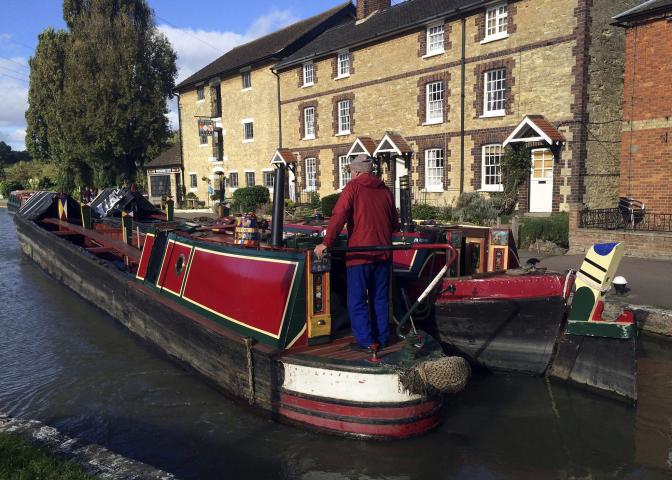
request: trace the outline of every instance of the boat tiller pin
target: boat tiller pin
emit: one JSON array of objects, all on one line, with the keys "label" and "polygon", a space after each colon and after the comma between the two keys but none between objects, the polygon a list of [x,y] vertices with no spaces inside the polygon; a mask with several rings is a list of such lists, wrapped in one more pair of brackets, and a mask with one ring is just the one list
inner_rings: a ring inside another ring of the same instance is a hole
[{"label": "boat tiller pin", "polygon": [[405,340],[407,336],[402,333],[402,329],[405,324],[410,318],[414,311],[416,311],[424,300],[435,287],[438,283],[443,277],[449,268],[445,264],[432,281],[422,293],[400,321],[396,331],[398,337]]}]

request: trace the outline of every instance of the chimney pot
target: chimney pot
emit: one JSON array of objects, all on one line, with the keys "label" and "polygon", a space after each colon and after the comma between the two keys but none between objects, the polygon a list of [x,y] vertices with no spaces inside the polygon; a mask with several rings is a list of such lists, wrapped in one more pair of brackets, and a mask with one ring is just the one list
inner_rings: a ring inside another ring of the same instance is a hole
[{"label": "chimney pot", "polygon": [[357,20],[361,20],[367,17],[371,14],[376,11],[385,9],[391,7],[391,0],[357,0]]}]

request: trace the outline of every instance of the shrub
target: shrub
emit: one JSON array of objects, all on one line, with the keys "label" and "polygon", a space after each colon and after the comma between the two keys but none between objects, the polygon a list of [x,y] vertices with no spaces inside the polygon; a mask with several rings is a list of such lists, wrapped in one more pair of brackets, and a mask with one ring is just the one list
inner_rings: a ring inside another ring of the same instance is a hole
[{"label": "shrub", "polygon": [[413,219],[426,220],[431,219],[435,219],[439,218],[440,211],[438,207],[423,203],[418,203],[413,205],[412,206],[412,215]]},{"label": "shrub", "polygon": [[314,210],[320,208],[321,205],[319,193],[315,192],[311,192],[309,197],[308,206]]},{"label": "shrub", "polygon": [[321,199],[321,211],[324,216],[331,216],[335,205],[340,197],[339,192],[334,194],[328,195]]},{"label": "shrub", "polygon": [[566,248],[569,246],[568,239],[568,214],[565,212],[552,214],[550,217],[524,217],[521,222],[520,228],[519,241],[521,248],[527,248],[537,240],[550,241],[558,245]]},{"label": "shrub", "polygon": [[493,223],[496,219],[499,213],[497,209],[493,204],[492,200],[483,196],[477,192],[466,192],[461,194],[458,198],[454,213],[463,221],[480,225],[487,225]]},{"label": "shrub", "polygon": [[7,198],[12,191],[17,190],[21,190],[25,189],[24,185],[20,182],[11,180],[0,182],[0,192],[3,196],[3,197]]},{"label": "shrub", "polygon": [[255,211],[258,206],[270,202],[270,194],[268,188],[261,186],[253,186],[249,187],[239,188],[234,192],[233,197],[236,204],[244,211]]},{"label": "shrub", "polygon": [[186,199],[189,199],[198,200],[198,196],[193,192],[189,192],[186,196]]}]

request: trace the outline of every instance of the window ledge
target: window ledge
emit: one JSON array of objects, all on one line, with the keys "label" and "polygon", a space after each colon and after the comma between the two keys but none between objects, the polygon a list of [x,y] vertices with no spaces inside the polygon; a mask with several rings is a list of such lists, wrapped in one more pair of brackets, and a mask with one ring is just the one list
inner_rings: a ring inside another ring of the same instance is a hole
[{"label": "window ledge", "polygon": [[197,100],[196,103],[199,104],[204,103],[205,101],[205,99],[200,99],[202,100]]},{"label": "window ledge", "polygon": [[209,143],[205,143],[203,144],[199,144],[199,147],[204,148],[204,147],[208,147],[209,145]]},{"label": "window ledge", "polygon": [[488,112],[483,114],[478,118],[486,118],[503,117],[506,115],[505,111],[491,111],[493,112]]},{"label": "window ledge", "polygon": [[476,191],[483,192],[502,192],[503,190],[503,186],[501,185],[495,185],[491,186],[482,186],[482,188]]},{"label": "window ledge", "polygon": [[444,123],[444,121],[442,120],[431,120],[422,123],[422,126],[434,125],[438,125]]},{"label": "window ledge", "polygon": [[198,190],[198,188],[196,187],[190,187],[189,190],[189,192],[197,192]]},{"label": "window ledge", "polygon": [[252,87],[247,87],[249,88],[245,88],[241,89],[241,92],[246,92],[252,90]]},{"label": "window ledge", "polygon": [[428,53],[422,56],[421,58],[425,59],[433,57],[444,54],[445,52],[445,50],[441,50],[436,52]]},{"label": "window ledge", "polygon": [[343,79],[348,78],[350,77],[350,73],[347,74],[341,75],[339,75],[335,77],[334,76],[334,80],[339,80]]},{"label": "window ledge", "polygon": [[243,138],[242,143],[250,143],[254,142],[254,139],[244,139]]},{"label": "window ledge", "polygon": [[303,88],[308,88],[314,86],[314,82],[310,82],[312,83],[305,83],[300,87]]},{"label": "window ledge", "polygon": [[500,33],[498,34],[492,35],[484,38],[484,39],[480,41],[480,44],[484,44],[499,40],[505,39],[509,37],[509,33]]},{"label": "window ledge", "polygon": [[310,135],[312,136],[306,136],[301,139],[303,140],[312,140],[316,139],[315,135]]},{"label": "window ledge", "polygon": [[441,186],[432,186],[428,187],[425,187],[424,191],[428,193],[442,193],[445,191],[443,187]]},{"label": "window ledge", "polygon": [[335,136],[343,136],[350,135],[351,133],[351,131],[347,130],[349,131],[344,131],[336,133]]}]

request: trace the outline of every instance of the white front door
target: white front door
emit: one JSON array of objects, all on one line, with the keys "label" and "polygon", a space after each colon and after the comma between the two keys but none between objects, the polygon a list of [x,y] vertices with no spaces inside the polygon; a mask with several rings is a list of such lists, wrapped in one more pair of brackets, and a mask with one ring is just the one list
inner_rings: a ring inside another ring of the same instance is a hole
[{"label": "white front door", "polygon": [[552,212],[553,186],[553,172],[554,158],[552,152],[548,149],[536,149],[532,151],[532,165],[530,183],[530,199],[529,212]]},{"label": "white front door", "polygon": [[288,195],[290,200],[294,202],[296,202],[296,178],[293,172],[288,168],[287,167],[288,181],[288,188],[289,190]]},{"label": "white front door", "polygon": [[400,209],[400,186],[399,179],[401,176],[408,175],[408,171],[405,165],[405,162],[403,158],[396,158],[396,168],[395,191],[395,199],[396,207]]}]

